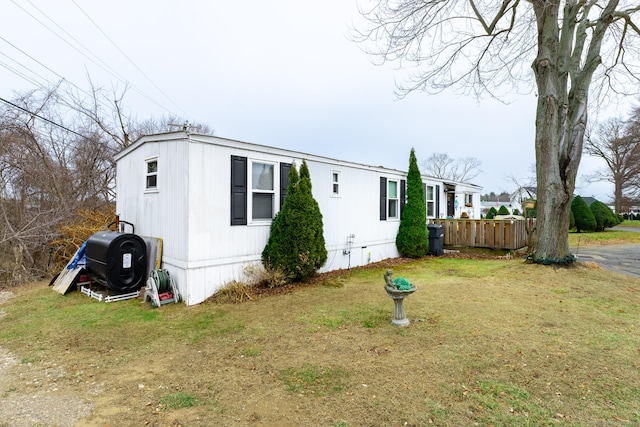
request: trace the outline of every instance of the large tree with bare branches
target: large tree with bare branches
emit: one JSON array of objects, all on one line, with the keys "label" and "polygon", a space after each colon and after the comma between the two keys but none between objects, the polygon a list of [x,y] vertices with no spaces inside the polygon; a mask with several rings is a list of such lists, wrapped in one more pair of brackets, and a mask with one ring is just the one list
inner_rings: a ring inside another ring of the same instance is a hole
[{"label": "large tree with bare branches", "polygon": [[621,213],[622,209],[623,198],[633,196],[637,191],[637,182],[640,175],[640,133],[636,132],[640,129],[640,125],[636,125],[633,121],[626,122],[620,118],[613,118],[597,125],[594,131],[588,133],[585,142],[585,150],[589,155],[601,158],[607,166],[596,171],[587,178],[591,182],[606,180],[614,184],[614,207],[616,213]]},{"label": "large tree with bare branches", "polygon": [[481,164],[480,160],[473,157],[468,157],[456,159],[450,157],[445,153],[433,153],[430,157],[423,161],[422,166],[425,173],[438,178],[446,179],[458,182],[470,182],[482,172],[480,168]]},{"label": "large tree with bare branches", "polygon": [[370,53],[384,61],[414,62],[417,71],[400,90],[401,95],[417,90],[435,91],[456,87],[467,93],[500,97],[533,82],[537,95],[536,128],[535,138],[537,193],[537,229],[530,255],[531,260],[546,264],[572,262],[573,256],[569,253],[568,238],[570,207],[583,147],[591,85],[596,80],[601,81],[594,98],[620,93],[638,84],[640,65],[640,29],[637,22],[640,6],[636,1],[607,0],[377,0],[372,7],[361,9],[369,24],[358,31],[358,40],[366,44]]}]

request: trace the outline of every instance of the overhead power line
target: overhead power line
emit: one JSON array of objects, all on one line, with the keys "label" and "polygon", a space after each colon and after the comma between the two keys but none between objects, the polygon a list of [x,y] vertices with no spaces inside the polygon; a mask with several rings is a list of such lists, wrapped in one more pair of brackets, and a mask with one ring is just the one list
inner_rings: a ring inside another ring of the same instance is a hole
[{"label": "overhead power line", "polygon": [[[143,97],[169,113],[174,114],[172,110],[166,107],[140,90],[132,84],[106,62],[100,58],[76,39],[59,25],[45,13],[30,1],[27,0],[30,5],[62,31],[77,44],[90,54],[89,55],[81,50],[64,37],[59,34],[45,23],[16,2],[15,0],[11,0],[13,4],[73,49],[103,70],[128,86]],[[186,112],[182,109],[147,76],[115,43],[89,16],[74,0],[74,3],[87,18],[120,52],[127,60],[133,64],[135,68],[160,91],[172,104],[186,115]],[[60,77],[60,75],[34,58],[4,39],[3,40],[51,72]],[[67,79],[64,80],[66,81],[86,94],[87,92],[81,89]]]},{"label": "overhead power line", "polygon": [[[90,97],[94,96],[71,81],[67,79],[32,56],[5,38],[0,35],[0,39],[13,48],[59,78],[59,81],[64,81],[74,87],[79,91]],[[36,81],[32,78],[5,63],[0,63],[3,67],[32,84],[41,88],[47,89],[43,84]],[[54,85],[58,84],[50,81],[45,77],[13,58],[3,53],[1,54],[31,73],[50,85]],[[95,99],[106,107],[112,109],[113,107],[99,99]]]},{"label": "overhead power line", "polygon": [[74,4],[85,16],[105,37],[136,69],[168,100],[177,108],[181,111],[186,115],[187,113],[174,102],[154,81],[149,78],[147,74],[125,53],[97,24],[76,2],[75,0],[71,0]]},{"label": "overhead power line", "polygon": [[[6,39],[0,35],[0,39],[16,50],[24,55],[61,79],[64,79],[64,77],[60,75],[50,68],[35,58]],[[16,60],[3,53],[3,55],[10,59],[25,69],[41,78],[48,83],[52,83],[46,79],[27,67]]]},{"label": "overhead power line", "polygon": [[0,101],[29,114],[34,117],[36,117],[51,124],[67,131],[80,137],[84,139],[90,139],[85,136],[80,134],[79,133],[68,128],[45,117],[41,116],[36,113],[32,112],[27,109],[20,106],[1,97],[0,96]]},{"label": "overhead power line", "polygon": [[[11,0],[14,5],[19,8],[37,22],[70,47],[102,69],[113,76],[122,81],[126,81],[127,80],[116,71],[86,48],[74,38],[71,38],[84,49],[88,51],[88,52],[97,59],[93,59],[55,31],[46,24],[13,0]],[[53,22],[54,21],[36,7],[37,10],[45,16],[49,20]],[[55,25],[60,28],[61,27],[54,22]]]}]

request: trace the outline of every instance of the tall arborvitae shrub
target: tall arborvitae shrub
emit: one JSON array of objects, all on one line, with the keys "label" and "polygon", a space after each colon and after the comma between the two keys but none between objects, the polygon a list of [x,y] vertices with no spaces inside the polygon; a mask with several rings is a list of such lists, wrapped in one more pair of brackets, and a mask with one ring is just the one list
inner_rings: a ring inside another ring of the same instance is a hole
[{"label": "tall arborvitae shrub", "polygon": [[617,217],[610,208],[603,203],[596,200],[589,207],[595,218],[596,222],[596,231],[604,231],[605,228],[609,228],[613,227],[619,223]]},{"label": "tall arborvitae shrub", "polygon": [[427,254],[429,250],[429,246],[428,233],[426,219],[426,210],[425,199],[421,176],[417,163],[414,149],[412,149],[410,154],[406,193],[407,195],[407,200],[402,213],[398,233],[396,239],[396,245],[398,250],[402,256],[413,258],[419,258]]},{"label": "tall arborvitae shrub", "polygon": [[574,229],[575,227],[575,217],[572,210],[570,210],[570,220],[569,229]]},{"label": "tall arborvitae shrub", "polygon": [[581,196],[575,196],[571,204],[571,210],[574,215],[576,230],[577,232],[588,231],[595,231],[597,226],[596,220],[594,216],[589,207]]},{"label": "tall arborvitae shrub", "polygon": [[[295,229],[297,226],[291,218],[293,216],[291,207],[293,203],[299,186],[299,176],[295,164],[293,164],[290,169],[288,175],[289,183],[286,192],[285,200],[280,210],[273,219],[270,229],[270,233],[268,241],[262,253],[262,263],[267,270],[272,269],[279,269],[283,271],[290,271],[285,266],[291,264],[293,257],[292,252],[288,250],[295,239]],[[288,273],[289,279],[294,278]]]},{"label": "tall arborvitae shrub", "polygon": [[508,215],[510,214],[509,210],[505,205],[501,205],[498,210],[497,213],[499,215]]},{"label": "tall arborvitae shrub", "polygon": [[262,253],[262,263],[268,269],[282,270],[293,281],[304,281],[315,275],[317,271],[327,261],[327,253],[323,233],[323,226],[322,215],[318,205],[312,194],[312,188],[310,174],[306,163],[303,159],[299,176],[294,163],[291,168],[289,174],[289,184],[283,206],[272,222],[269,240]]},{"label": "tall arborvitae shrub", "polygon": [[486,219],[492,219],[496,216],[498,212],[495,208],[496,207],[491,207],[488,212],[486,216]]}]

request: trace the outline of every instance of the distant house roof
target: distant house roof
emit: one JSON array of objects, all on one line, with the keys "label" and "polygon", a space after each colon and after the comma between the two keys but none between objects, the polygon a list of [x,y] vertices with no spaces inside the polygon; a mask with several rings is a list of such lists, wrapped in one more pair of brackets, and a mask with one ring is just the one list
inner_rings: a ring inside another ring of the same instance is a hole
[{"label": "distant house roof", "polygon": [[597,200],[596,198],[587,196],[588,197],[582,197],[582,198],[588,206],[592,206],[590,205]]}]

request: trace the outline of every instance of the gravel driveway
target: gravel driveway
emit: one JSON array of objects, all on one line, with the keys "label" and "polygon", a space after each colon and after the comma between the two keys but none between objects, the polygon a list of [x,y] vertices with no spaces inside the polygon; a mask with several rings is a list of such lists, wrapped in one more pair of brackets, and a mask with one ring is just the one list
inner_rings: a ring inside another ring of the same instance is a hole
[{"label": "gravel driveway", "polygon": [[[40,368],[35,369],[32,363],[20,361],[7,349],[0,347],[0,427],[22,427],[43,426],[70,427],[78,425],[80,420],[89,416],[93,408],[92,404],[78,396],[73,395],[67,388],[64,379],[68,376],[63,368],[53,363],[46,363]],[[0,291],[0,327],[6,319],[2,310],[1,305],[13,298],[13,293],[6,291]]]}]

